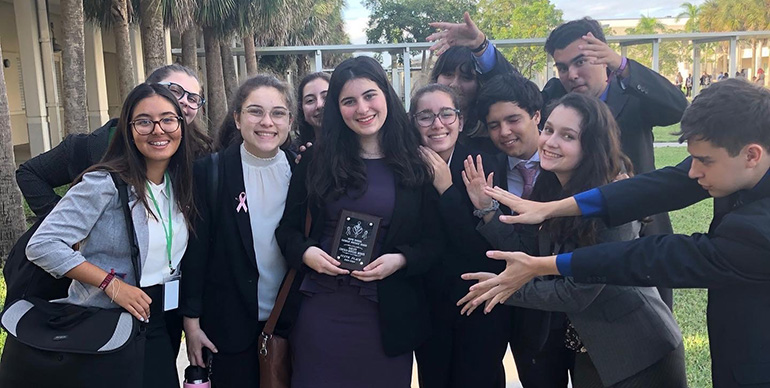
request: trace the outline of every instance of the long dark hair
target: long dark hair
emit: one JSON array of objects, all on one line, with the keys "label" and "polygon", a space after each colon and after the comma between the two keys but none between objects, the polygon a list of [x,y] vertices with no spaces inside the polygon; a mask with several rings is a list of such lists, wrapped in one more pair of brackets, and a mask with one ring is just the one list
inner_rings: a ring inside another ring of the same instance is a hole
[{"label": "long dark hair", "polygon": [[[622,172],[632,173],[632,165],[630,159],[622,153],[619,137],[619,128],[609,108],[597,98],[577,93],[569,93],[551,105],[551,109],[560,106],[572,109],[578,113],[581,118],[580,127],[580,139],[582,158],[574,170],[568,182],[563,187],[553,172],[542,170],[533,189],[532,198],[539,201],[551,201],[568,197],[611,182]],[[562,243],[567,240],[573,241],[579,246],[593,245],[597,242],[598,230],[601,221],[594,219],[584,219],[580,217],[568,217],[547,220],[543,224],[543,230],[548,233],[554,241]]]},{"label": "long dark hair", "polygon": [[[213,139],[206,133],[199,128],[198,122],[198,117],[196,114],[196,119],[188,125],[188,131],[192,141],[192,148],[195,159],[209,154],[213,151]],[[191,69],[180,64],[175,63],[157,68],[146,78],[146,83],[159,83],[174,73],[181,73],[189,76],[195,79],[200,84],[200,93],[203,97],[203,87],[197,74]],[[202,106],[199,110],[204,108]]]},{"label": "long dark hair", "polygon": [[300,81],[297,91],[297,124],[298,136],[301,144],[305,144],[308,142],[315,142],[315,132],[313,128],[306,120],[304,116],[303,105],[303,99],[304,87],[309,83],[317,79],[322,79],[329,83],[331,77],[328,73],[322,72],[316,72],[307,75]]},{"label": "long dark hair", "polygon": [[364,162],[360,155],[361,146],[357,134],[346,125],[340,112],[339,101],[341,91],[346,83],[354,79],[367,79],[376,83],[385,97],[388,113],[384,123],[378,133],[378,137],[385,161],[393,170],[399,184],[408,187],[420,186],[431,179],[427,166],[419,156],[418,149],[420,144],[418,132],[412,129],[403,105],[389,82],[385,73],[380,64],[372,58],[361,56],[343,61],[332,74],[326,101],[322,125],[321,140],[316,147],[314,160],[309,170],[307,184],[310,197],[322,201],[337,199],[345,193],[362,190],[366,187],[366,171]]},{"label": "long dark hair", "polygon": [[[167,170],[171,178],[174,199],[189,225],[196,212],[192,191],[192,170],[193,154],[189,128],[183,117],[182,111],[174,95],[163,85],[143,83],[137,86],[129,93],[124,102],[114,135],[106,152],[101,162],[87,169],[84,173],[97,170],[105,170],[118,173],[123,181],[132,186],[138,198],[152,216],[155,216],[146,199],[146,186],[147,178],[145,157],[138,149],[133,139],[132,129],[129,123],[132,119],[135,107],[144,99],[156,95],[163,97],[174,106],[176,114],[181,117],[180,124],[181,138],[179,147],[170,159]],[[76,179],[75,184],[82,179],[82,175]]]},{"label": "long dark hair", "polygon": [[282,94],[285,100],[289,112],[295,111],[295,103],[293,94],[288,85],[274,76],[267,74],[259,74],[244,81],[233,96],[228,106],[230,109],[217,133],[217,137],[215,143],[215,150],[221,150],[233,144],[237,144],[243,141],[240,131],[236,125],[235,116],[239,115],[243,104],[250,94],[255,90],[261,87],[269,87],[274,88]]}]

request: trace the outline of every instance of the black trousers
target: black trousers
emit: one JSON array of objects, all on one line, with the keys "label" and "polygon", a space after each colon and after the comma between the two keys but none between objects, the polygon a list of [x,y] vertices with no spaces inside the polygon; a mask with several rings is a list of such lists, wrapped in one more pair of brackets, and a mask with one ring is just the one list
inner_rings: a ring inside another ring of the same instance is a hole
[{"label": "black trousers", "polygon": [[453,388],[458,387],[501,388],[505,387],[505,373],[502,362],[507,348],[508,335],[510,331],[510,308],[500,305],[489,314],[484,314],[481,307],[469,316],[460,315],[460,308],[447,299],[433,302],[433,331],[431,337],[415,351],[417,363],[420,388]]},{"label": "black trousers", "polygon": [[533,349],[518,345],[512,340],[511,348],[521,383],[524,388],[567,388],[569,371],[574,367],[575,357],[575,352],[565,348],[565,328],[558,328],[552,328],[545,343],[541,349]]},{"label": "black trousers", "polygon": [[[687,381],[685,367],[684,347],[681,343],[677,348],[654,364],[638,373],[618,383],[612,385],[606,388],[647,388],[651,387],[662,388],[687,388]],[[573,388],[605,388],[593,363],[587,353],[581,353],[576,355],[573,377]]]},{"label": "black trousers", "polygon": [[[245,350],[237,353],[226,353],[221,351],[213,355],[211,380],[213,388],[240,388],[245,387],[258,388],[260,376],[259,373],[258,348],[257,339]],[[255,329],[261,332],[266,322],[260,321]]]},{"label": "black trousers", "polygon": [[[147,332],[144,362],[144,388],[178,388],[181,380],[177,374],[176,362],[179,346],[179,340],[181,333],[181,316],[174,310],[163,312],[163,285],[141,288],[154,301],[150,306],[150,317]],[[176,333],[173,340],[171,332]]]}]

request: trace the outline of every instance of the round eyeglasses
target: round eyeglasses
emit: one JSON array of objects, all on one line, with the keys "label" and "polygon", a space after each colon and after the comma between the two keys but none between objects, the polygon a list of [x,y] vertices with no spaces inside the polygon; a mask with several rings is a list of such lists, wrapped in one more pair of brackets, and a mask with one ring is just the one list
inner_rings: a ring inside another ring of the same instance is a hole
[{"label": "round eyeglasses", "polygon": [[190,108],[195,109],[199,109],[205,102],[205,98],[198,94],[190,92],[184,89],[181,85],[171,82],[157,82],[161,85],[166,86],[177,99],[179,102],[186,96],[187,103]]},{"label": "round eyeglasses", "polygon": [[421,127],[430,127],[434,122],[437,117],[443,125],[448,125],[452,124],[456,121],[458,117],[460,112],[458,109],[450,108],[442,108],[438,114],[434,113],[430,111],[424,111],[417,113],[414,117],[417,124]]},{"label": "round eyeglasses", "polygon": [[246,114],[246,117],[249,122],[256,123],[260,122],[267,114],[274,123],[283,123],[289,120],[290,114],[288,110],[280,108],[276,108],[268,112],[262,108],[254,107],[250,107],[241,110],[241,114]]},{"label": "round eyeglasses", "polygon": [[149,135],[154,131],[155,125],[158,125],[163,132],[168,133],[172,133],[179,130],[182,117],[175,116],[163,117],[159,120],[151,120],[146,118],[142,118],[134,120],[129,123],[139,135]]}]

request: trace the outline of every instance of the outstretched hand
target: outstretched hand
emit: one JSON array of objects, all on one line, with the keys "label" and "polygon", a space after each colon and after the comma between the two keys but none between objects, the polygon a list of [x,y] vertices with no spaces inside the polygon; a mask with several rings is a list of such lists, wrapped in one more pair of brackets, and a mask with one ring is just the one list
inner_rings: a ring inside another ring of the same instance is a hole
[{"label": "outstretched hand", "polygon": [[592,64],[606,64],[611,71],[616,71],[621,66],[622,58],[619,54],[605,43],[597,38],[590,32],[585,35],[582,38],[584,42],[577,47],[585,57]]},{"label": "outstretched hand", "polygon": [[525,284],[537,276],[547,274],[540,273],[536,263],[536,259],[548,259],[546,258],[535,258],[524,253],[520,252],[488,251],[487,256],[493,259],[506,261],[506,269],[498,275],[492,277],[490,273],[468,273],[461,275],[464,280],[477,280],[478,283],[470,287],[469,293],[458,302],[458,306],[463,306],[461,313],[469,315],[481,304],[485,303],[484,313],[489,313],[498,304],[504,303],[511,295]]},{"label": "outstretched hand", "polygon": [[492,201],[492,197],[486,193],[485,188],[491,188],[493,184],[494,173],[492,172],[487,176],[485,173],[482,159],[480,155],[477,155],[475,164],[472,156],[469,155],[464,162],[464,171],[462,171],[462,177],[469,197],[474,207],[479,210],[490,207]]},{"label": "outstretched hand", "polygon": [[480,46],[485,41],[486,37],[471,19],[469,13],[465,12],[463,15],[463,23],[433,22],[428,24],[432,27],[441,30],[428,36],[425,40],[436,43],[430,49],[440,55],[453,46],[467,47],[473,49]]}]

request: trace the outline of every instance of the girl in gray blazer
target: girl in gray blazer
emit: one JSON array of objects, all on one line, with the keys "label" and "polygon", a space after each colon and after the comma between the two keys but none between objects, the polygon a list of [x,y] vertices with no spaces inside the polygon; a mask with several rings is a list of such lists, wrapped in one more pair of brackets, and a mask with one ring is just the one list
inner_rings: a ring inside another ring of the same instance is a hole
[{"label": "girl in gray blazer", "polygon": [[[191,145],[182,111],[174,95],[164,86],[156,84],[140,84],[128,95],[124,103],[114,136],[101,163],[90,168],[81,176],[48,216],[31,239],[26,250],[29,259],[57,278],[65,276],[73,280],[67,297],[56,302],[105,308],[121,307],[143,322],[148,322],[147,329],[143,387],[178,387],[173,347],[166,323],[173,311],[164,312],[164,286],[169,293],[179,275],[178,267],[188,241],[188,221],[195,212],[192,196],[191,171],[192,158]],[[131,258],[131,239],[135,236],[128,236],[117,190],[110,176],[109,172],[116,172],[129,185],[129,198],[140,256],[139,280],[134,275]],[[24,345],[13,341],[5,352]],[[122,387],[119,375],[110,385]],[[175,307],[169,302],[165,311]],[[3,362],[13,357],[4,357]]]},{"label": "girl in gray blazer", "polygon": [[[568,318],[564,334],[564,345],[575,352],[575,365],[570,375],[575,388],[614,387],[687,387],[681,333],[672,315],[655,288],[578,284],[570,278],[550,277],[534,279],[504,301],[507,305],[552,311],[565,312]],[[550,201],[572,195],[610,182],[631,167],[630,162],[620,149],[618,128],[608,108],[598,99],[573,92],[559,100],[555,105],[540,135],[539,146],[541,172],[534,187],[532,198],[541,201]],[[525,247],[537,246],[541,255],[569,252],[578,247],[609,241],[628,240],[638,237],[638,222],[608,229],[600,219],[561,218],[546,221],[535,230],[518,229],[517,233],[510,234],[511,227],[496,220],[478,229],[497,249],[520,251]],[[492,288],[477,287],[457,303],[466,304],[462,311],[469,314]],[[468,191],[476,190],[476,195],[482,195],[485,181],[483,170],[465,169],[474,184],[468,185]],[[463,274],[464,279],[487,280],[493,273]]]}]

